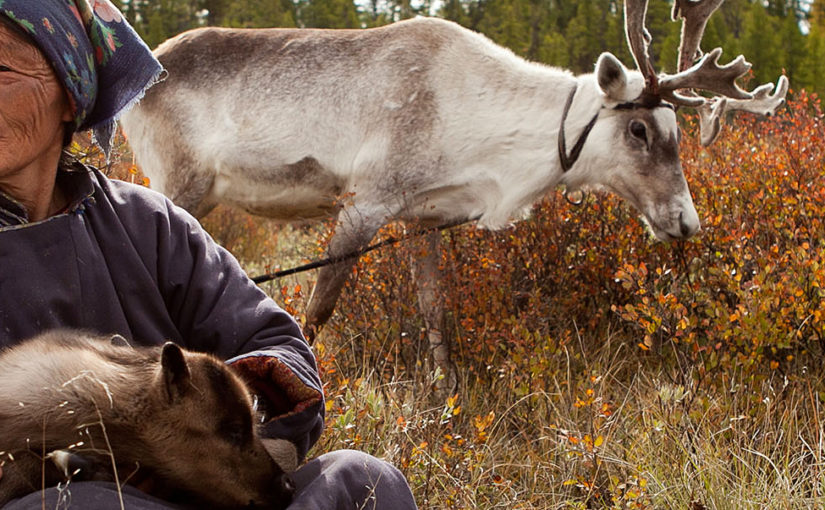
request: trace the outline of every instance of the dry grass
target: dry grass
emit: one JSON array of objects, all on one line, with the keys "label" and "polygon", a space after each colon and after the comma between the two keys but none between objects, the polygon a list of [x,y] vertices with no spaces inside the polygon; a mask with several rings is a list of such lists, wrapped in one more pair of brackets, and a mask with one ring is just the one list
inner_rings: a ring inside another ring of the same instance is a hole
[{"label": "dry grass", "polygon": [[[600,348],[597,339],[583,339],[581,345],[592,347],[570,355],[589,359],[585,370],[573,370],[565,357],[554,357],[552,369],[560,376],[548,387],[513,400],[505,378],[492,387],[464,378],[460,395],[440,402],[430,390],[432,381],[381,377],[369,368],[337,365],[328,380],[328,427],[314,454],[339,448],[359,448],[402,466],[421,508],[674,508],[711,509],[815,508],[824,506],[822,405],[813,388],[822,387],[821,380],[776,378],[757,388],[733,381],[730,387],[714,389],[673,385],[665,368],[635,354],[611,337]],[[322,357],[330,355],[325,346],[319,346]],[[760,403],[751,396],[764,395]]]}]

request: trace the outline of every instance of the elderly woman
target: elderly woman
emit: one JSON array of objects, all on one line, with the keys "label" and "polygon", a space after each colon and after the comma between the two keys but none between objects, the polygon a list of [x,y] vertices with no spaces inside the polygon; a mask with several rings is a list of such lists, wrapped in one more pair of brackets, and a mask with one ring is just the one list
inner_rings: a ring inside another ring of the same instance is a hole
[{"label": "elderly woman", "polygon": [[[119,334],[138,343],[159,344],[169,339],[191,349],[214,353],[244,373],[268,411],[262,433],[292,446],[301,461],[322,431],[324,410],[322,390],[314,359],[296,323],[246,277],[234,258],[211,240],[194,219],[160,195],[142,187],[114,180],[69,158],[63,150],[76,130],[93,129],[96,141],[108,151],[117,115],[136,101],[158,77],[162,68],[109,0],[0,0],[0,349],[52,328],[67,327]],[[292,476],[298,488],[291,508],[416,508],[405,479],[395,468],[371,456],[351,451],[327,453],[301,466]],[[70,506],[89,510],[119,507],[116,486],[102,482],[72,482]],[[42,508],[42,496],[50,508],[60,496],[56,488],[47,488],[7,504],[8,509]],[[172,508],[167,503],[127,486],[123,490],[127,509]]]}]

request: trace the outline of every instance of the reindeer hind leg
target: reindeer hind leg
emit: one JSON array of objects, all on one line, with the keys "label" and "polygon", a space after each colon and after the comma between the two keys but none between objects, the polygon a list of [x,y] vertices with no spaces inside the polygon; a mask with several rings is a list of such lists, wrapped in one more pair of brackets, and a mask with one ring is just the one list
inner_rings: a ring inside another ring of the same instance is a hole
[{"label": "reindeer hind leg", "polygon": [[431,360],[431,364],[441,372],[442,378],[436,382],[436,391],[442,396],[454,393],[458,387],[458,380],[455,367],[451,358],[450,345],[444,334],[444,310],[442,298],[438,286],[441,277],[440,262],[440,232],[430,232],[426,237],[426,245],[423,253],[418,258],[413,254],[412,266],[415,279],[420,310],[423,315]]}]

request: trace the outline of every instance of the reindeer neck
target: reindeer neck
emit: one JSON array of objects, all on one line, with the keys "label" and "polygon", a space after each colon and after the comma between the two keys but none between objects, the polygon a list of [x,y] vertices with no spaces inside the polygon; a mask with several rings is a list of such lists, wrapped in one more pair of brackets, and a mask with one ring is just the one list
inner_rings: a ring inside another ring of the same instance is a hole
[{"label": "reindeer neck", "polygon": [[502,225],[528,208],[556,185],[563,177],[557,141],[565,103],[571,92],[576,90],[565,123],[568,151],[601,106],[601,95],[592,76],[575,77],[564,71],[527,62],[511,54],[504,54],[495,62],[487,62],[481,79],[464,92],[465,104],[449,115],[453,130],[444,140],[460,139],[463,143],[453,149],[445,147],[445,151],[454,153],[457,168],[473,168],[472,178],[476,183],[485,173],[500,189],[483,214],[481,224],[493,227]]}]

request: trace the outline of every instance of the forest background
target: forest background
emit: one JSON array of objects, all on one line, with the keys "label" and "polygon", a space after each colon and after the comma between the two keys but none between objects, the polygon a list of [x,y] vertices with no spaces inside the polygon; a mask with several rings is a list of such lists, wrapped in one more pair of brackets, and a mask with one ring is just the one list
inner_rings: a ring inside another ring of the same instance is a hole
[{"label": "forest background", "polygon": [[[447,311],[444,327],[460,374],[460,391],[447,397],[433,390],[439,374],[431,369],[409,261],[427,247],[416,239],[362,257],[333,317],[314,346],[327,392],[327,429],[311,455],[348,446],[379,455],[403,469],[421,508],[685,508],[690,509],[825,508],[825,255],[825,140],[819,96],[825,86],[825,11],[821,2],[727,0],[708,25],[703,48],[725,47],[724,62],[742,52],[755,66],[745,85],[773,82],[784,72],[792,81],[788,104],[769,120],[742,114],[727,123],[714,146],[701,148],[693,115],[681,112],[683,165],[702,223],[702,232],[689,242],[654,243],[634,210],[615,197],[596,193],[576,208],[555,192],[535,207],[531,217],[497,233],[466,226],[443,232],[441,296]],[[376,26],[421,14],[439,15],[481,32],[525,58],[584,72],[590,72],[599,53],[608,50],[632,66],[623,35],[620,2],[609,0],[447,0],[438,2],[321,0],[114,0],[151,47],[180,32],[200,25],[355,28]],[[211,234],[238,257],[251,276],[322,257],[332,224],[299,227],[285,226],[220,207],[202,221]],[[651,0],[648,20],[656,68],[673,71],[680,26],[671,22],[669,2]],[[262,285],[289,311],[301,319],[315,274],[307,273]],[[117,177],[139,182],[143,179],[123,139],[109,164],[88,143],[78,142],[73,149]],[[398,224],[387,227],[380,236],[401,236],[416,227]]]},{"label": "forest background", "polygon": [[[248,27],[369,28],[420,15],[434,15],[455,21],[488,37],[527,59],[565,68],[577,73],[591,72],[599,53],[610,50],[627,65],[632,65],[623,30],[622,1],[613,0],[384,0],[114,0],[151,47],[187,29],[203,25]],[[744,53],[754,66],[754,78],[761,83],[774,81],[783,69],[795,87],[820,93],[825,85],[825,13],[822,0],[728,0],[711,20],[704,36],[703,48],[723,47],[728,58]],[[674,72],[680,25],[670,22],[670,1],[650,1],[647,21],[654,43],[651,48],[654,65],[667,72]]]}]

